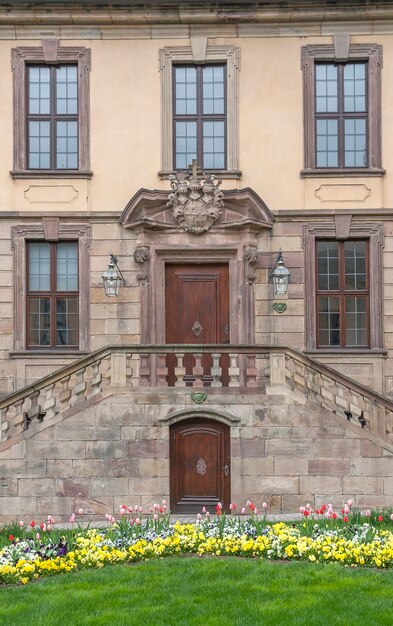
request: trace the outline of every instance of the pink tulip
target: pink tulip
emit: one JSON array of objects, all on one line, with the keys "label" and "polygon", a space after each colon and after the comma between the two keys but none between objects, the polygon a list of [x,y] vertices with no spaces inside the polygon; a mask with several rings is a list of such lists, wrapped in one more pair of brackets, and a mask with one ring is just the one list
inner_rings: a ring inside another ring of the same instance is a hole
[{"label": "pink tulip", "polygon": [[74,513],[70,516],[70,520],[69,520],[71,524],[74,524],[75,522],[75,515]]},{"label": "pink tulip", "polygon": [[53,525],[51,524],[47,524],[47,531],[51,531],[53,529]]},{"label": "pink tulip", "polygon": [[254,510],[255,515],[258,515],[259,514],[259,510],[260,509],[256,508]]},{"label": "pink tulip", "polygon": [[302,506],[299,508],[299,512],[303,514],[304,514],[305,508],[306,507]]},{"label": "pink tulip", "polygon": [[265,509],[267,509],[268,505],[266,502],[263,502],[262,507]]},{"label": "pink tulip", "polygon": [[349,499],[347,502],[348,506],[351,507],[353,506],[353,501]]},{"label": "pink tulip", "polygon": [[206,510],[205,505],[202,509],[202,513],[205,514],[206,512]]},{"label": "pink tulip", "polygon": [[393,522],[393,513],[390,515],[390,518]]},{"label": "pink tulip", "polygon": [[19,527],[22,528],[23,528],[25,524],[24,521],[20,520],[19,523]]},{"label": "pink tulip", "polygon": [[127,509],[125,509],[121,508],[120,511],[120,515],[122,516],[127,514]]},{"label": "pink tulip", "polygon": [[162,504],[163,506],[167,506],[167,501],[166,500],[162,500]]},{"label": "pink tulip", "polygon": [[156,512],[153,517],[153,518],[156,522],[159,518],[158,514]]},{"label": "pink tulip", "polygon": [[139,519],[138,516],[135,520],[135,524],[138,525],[142,524],[141,523],[140,517]]},{"label": "pink tulip", "polygon": [[36,533],[36,540],[39,540],[40,538],[40,534],[38,533]]},{"label": "pink tulip", "polygon": [[134,506],[134,510],[136,513],[139,509],[139,506],[137,505]]},{"label": "pink tulip", "polygon": [[369,509],[366,509],[365,514],[366,517],[370,517],[371,513]]},{"label": "pink tulip", "polygon": [[127,510],[128,510],[129,513],[132,513],[133,509],[132,506],[128,506]]},{"label": "pink tulip", "polygon": [[245,507],[242,507],[241,512],[241,514],[245,514],[246,512],[246,511]]},{"label": "pink tulip", "polygon": [[134,524],[134,521],[131,517],[129,521],[129,522],[131,526]]},{"label": "pink tulip", "polygon": [[198,513],[197,516],[198,521],[200,521],[202,517],[200,513]]},{"label": "pink tulip", "polygon": [[210,516],[210,515],[209,511],[206,511],[206,518],[209,518]]},{"label": "pink tulip", "polygon": [[142,513],[143,509],[143,507],[141,506],[139,506],[139,513]]},{"label": "pink tulip", "polygon": [[78,514],[81,515],[83,514],[83,509],[81,508],[78,509]]}]

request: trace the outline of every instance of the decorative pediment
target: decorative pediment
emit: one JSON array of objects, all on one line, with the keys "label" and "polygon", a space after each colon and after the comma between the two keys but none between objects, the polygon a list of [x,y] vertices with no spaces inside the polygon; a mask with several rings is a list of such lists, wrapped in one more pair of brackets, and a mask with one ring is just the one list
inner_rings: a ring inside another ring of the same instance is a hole
[{"label": "decorative pediment", "polygon": [[[169,230],[174,231],[185,230],[200,235],[202,231],[193,231],[180,225],[175,216],[176,214],[174,203],[171,199],[172,192],[168,191],[140,189],[131,199],[125,208],[119,220],[120,224],[126,228],[141,230]],[[217,217],[208,227],[212,233],[233,229],[252,228],[257,231],[267,228],[273,228],[274,217],[262,199],[250,187],[240,190],[227,190],[222,192],[220,208]]]}]

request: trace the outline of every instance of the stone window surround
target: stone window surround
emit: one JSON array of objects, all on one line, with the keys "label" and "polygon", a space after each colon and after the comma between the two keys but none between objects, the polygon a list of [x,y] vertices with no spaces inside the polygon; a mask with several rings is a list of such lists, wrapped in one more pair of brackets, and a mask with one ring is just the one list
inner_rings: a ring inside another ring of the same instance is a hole
[{"label": "stone window surround", "polygon": [[[29,354],[37,353],[58,354],[62,352],[66,354],[78,352],[85,352],[89,350],[90,336],[90,311],[89,288],[90,262],[90,226],[85,224],[75,224],[63,223],[57,218],[43,218],[41,223],[13,226],[11,231],[13,255],[14,294],[14,350],[13,354],[24,351]],[[26,280],[27,275],[26,262],[26,242],[31,240],[40,241],[58,241],[77,240],[79,265],[78,271],[79,289],[79,350],[63,348],[37,348],[26,350],[27,343],[26,314],[26,291],[27,287]]]},{"label": "stone window surround", "polygon": [[[11,59],[13,75],[14,140],[14,162],[11,174],[14,178],[53,177],[61,178],[72,177],[91,177],[90,167],[89,92],[89,74],[91,67],[91,60],[90,49],[82,47],[58,47],[58,40],[43,40],[42,46],[32,47],[19,47],[11,50]],[[78,117],[79,123],[78,158],[79,170],[65,170],[57,169],[53,170],[27,169],[26,120],[26,66],[30,63],[47,64],[74,63],[78,65]]]},{"label": "stone window surround", "polygon": [[[383,261],[382,257],[383,239],[383,224],[351,223],[349,227],[349,231],[345,233],[340,233],[340,228],[335,224],[306,224],[303,228],[303,236],[305,272],[305,342],[306,350],[314,350],[325,353],[341,351],[344,353],[349,351],[354,352],[366,352],[383,349],[383,300],[382,281]],[[316,295],[316,242],[319,239],[341,240],[346,239],[364,239],[369,241],[369,274],[372,279],[370,283],[369,298],[370,316],[370,348],[330,348],[317,348]]]},{"label": "stone window surround", "polygon": [[[348,50],[344,55],[344,59],[340,56],[336,45],[312,45],[302,47],[303,92],[304,112],[304,168],[301,172],[301,177],[316,176],[379,176],[384,174],[381,164],[381,84],[382,46],[375,44],[354,44],[349,46]],[[368,156],[369,164],[368,168],[315,168],[315,63],[319,61],[349,61],[368,61]]]},{"label": "stone window surround", "polygon": [[237,46],[216,45],[218,46],[207,46],[202,60],[196,59],[191,46],[167,47],[160,50],[161,92],[162,126],[162,169],[159,173],[160,178],[166,178],[173,173],[173,144],[173,101],[172,68],[174,64],[214,63],[225,62],[227,69],[227,128],[226,132],[227,158],[227,170],[213,170],[221,178],[240,178],[241,173],[238,169],[238,74],[240,58],[240,52]]}]

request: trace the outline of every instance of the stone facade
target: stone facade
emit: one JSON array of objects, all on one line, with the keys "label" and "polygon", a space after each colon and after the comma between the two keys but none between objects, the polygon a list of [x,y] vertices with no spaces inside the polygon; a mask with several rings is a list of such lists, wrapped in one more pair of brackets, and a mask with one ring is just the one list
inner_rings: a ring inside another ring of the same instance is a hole
[{"label": "stone facade", "polygon": [[[49,7],[41,0],[0,6],[0,137],[0,427],[0,514],[6,517],[43,511],[66,517],[77,505],[97,514],[114,510],[126,498],[145,505],[155,498],[169,496],[169,424],[191,416],[190,390],[166,388],[165,359],[159,349],[166,343],[165,268],[171,264],[220,264],[228,267],[230,311],[229,344],[248,346],[230,356],[229,386],[208,393],[207,403],[192,412],[231,426],[231,498],[238,501],[252,497],[269,500],[272,510],[291,510],[308,500],[330,499],[337,503],[351,496],[358,506],[392,506],[393,290],[393,82],[393,3],[352,3],[351,10],[324,2],[243,2],[241,10],[220,1],[212,9],[186,2],[146,3],[144,9],[90,2]],[[222,181],[223,205],[207,229],[198,234],[181,229],[168,206],[173,160],[172,77],[175,64],[202,65],[222,62],[227,69],[226,169],[215,172]],[[372,65],[368,139],[370,168],[313,168],[312,104],[307,87],[314,58],[342,61],[364,59]],[[24,72],[29,63],[77,62],[81,91],[79,171],[33,171],[26,169],[24,108]],[[350,348],[317,348],[315,241],[367,240],[369,269],[368,347]],[[79,345],[73,348],[29,349],[27,343],[27,244],[32,241],[54,241],[77,240],[79,257]],[[120,375],[109,396],[100,379],[110,380],[93,356],[108,345],[129,350],[142,344],[150,347],[123,370],[122,357],[113,357],[111,376]],[[256,369],[253,347],[291,348],[303,352],[302,363]],[[116,298],[106,298],[101,279],[111,253],[117,257],[125,282]],[[287,295],[275,296],[270,276],[280,249],[291,275]],[[85,380],[72,363],[91,357],[88,367],[97,369]],[[319,362],[337,373],[313,373]],[[182,387],[183,368],[179,358],[177,386]],[[267,379],[280,393],[267,393]],[[364,416],[364,428],[353,422]]]}]

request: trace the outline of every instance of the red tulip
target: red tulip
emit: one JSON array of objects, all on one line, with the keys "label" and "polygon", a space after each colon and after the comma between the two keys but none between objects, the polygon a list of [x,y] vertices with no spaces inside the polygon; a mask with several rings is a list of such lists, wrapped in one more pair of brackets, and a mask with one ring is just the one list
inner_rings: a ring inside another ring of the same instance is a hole
[{"label": "red tulip", "polygon": [[345,515],[343,518],[343,520],[346,524],[348,521],[348,516]]},{"label": "red tulip", "polygon": [[11,533],[8,538],[10,540],[8,541],[13,541],[14,539],[14,537]]},{"label": "red tulip", "polygon": [[34,520],[33,519],[30,523],[30,527],[32,528],[36,527],[34,526],[36,525]]},{"label": "red tulip", "polygon": [[379,515],[377,519],[378,519],[379,522],[382,522],[383,520],[383,516],[381,515]]}]

